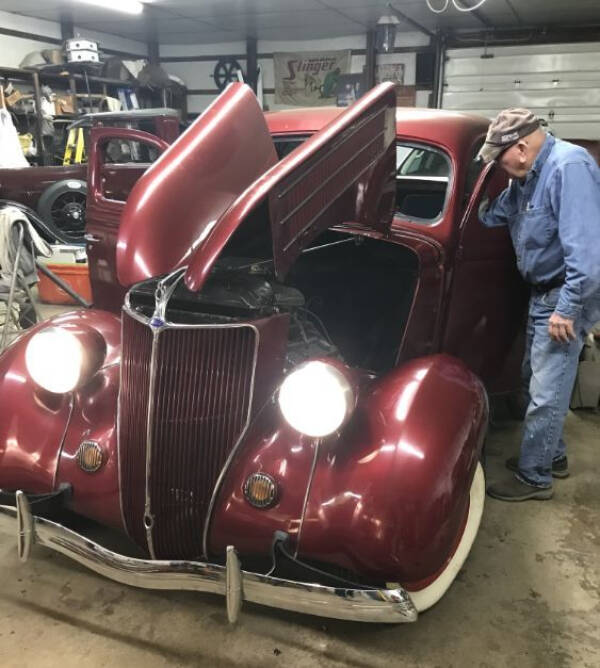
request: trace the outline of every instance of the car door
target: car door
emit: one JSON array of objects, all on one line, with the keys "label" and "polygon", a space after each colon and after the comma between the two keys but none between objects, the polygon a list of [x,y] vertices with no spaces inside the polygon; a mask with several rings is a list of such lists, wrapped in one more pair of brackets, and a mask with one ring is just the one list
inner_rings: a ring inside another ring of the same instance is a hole
[{"label": "car door", "polygon": [[[160,154],[169,146],[167,142],[143,131],[126,128],[98,128],[91,129],[88,171],[88,186],[85,237],[93,299],[96,307],[119,312],[126,289],[118,282],[116,267],[116,251],[120,218],[128,195],[135,183],[148,167],[154,155]],[[122,147],[111,152],[111,142]],[[125,149],[128,145],[130,149],[129,156]],[[119,149],[125,155],[118,155]]]},{"label": "car door", "polygon": [[487,197],[491,202],[508,184],[507,176],[496,164],[490,164],[482,171],[476,182],[460,224],[458,243],[454,259],[449,297],[446,301],[445,326],[442,336],[443,350],[462,359],[482,378],[489,392],[496,393],[517,389],[520,381],[520,366],[523,349],[523,325],[527,299],[527,290],[516,268],[516,261],[507,226],[488,228],[480,221],[479,210],[482,200]]}]

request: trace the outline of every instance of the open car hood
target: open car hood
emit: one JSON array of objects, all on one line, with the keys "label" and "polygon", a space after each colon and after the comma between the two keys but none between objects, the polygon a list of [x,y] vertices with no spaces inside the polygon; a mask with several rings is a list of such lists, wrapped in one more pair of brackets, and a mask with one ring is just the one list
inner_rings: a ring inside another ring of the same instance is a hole
[{"label": "open car hood", "polygon": [[248,86],[233,82],[215,101],[154,163],[137,181],[128,198],[121,216],[116,255],[118,280],[124,286],[167,273],[176,268],[188,264],[195,250],[217,220],[246,188],[277,162],[277,155],[262,112],[253,92]]},{"label": "open car hood", "polygon": [[275,274],[281,280],[305,247],[324,230],[336,224],[355,222],[380,231],[389,229],[393,217],[395,198],[395,86],[391,83],[383,83],[374,88],[261,176],[241,194],[220,217],[194,252],[185,275],[185,283],[190,290],[197,291],[201,289],[215,261],[236,230],[254,216],[268,216],[271,229]]}]

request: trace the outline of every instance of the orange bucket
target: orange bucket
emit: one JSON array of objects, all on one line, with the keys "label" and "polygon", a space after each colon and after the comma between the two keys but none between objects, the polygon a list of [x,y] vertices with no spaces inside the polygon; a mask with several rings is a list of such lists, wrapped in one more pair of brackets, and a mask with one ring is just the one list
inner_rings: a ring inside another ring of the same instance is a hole
[{"label": "orange bucket", "polygon": [[[45,266],[71,287],[76,292],[88,302],[92,301],[91,289],[89,277],[89,271],[87,263],[46,263]],[[78,303],[49,278],[41,272],[38,272],[39,281],[38,286],[38,292],[40,301],[44,303],[53,304],[76,304]]]}]

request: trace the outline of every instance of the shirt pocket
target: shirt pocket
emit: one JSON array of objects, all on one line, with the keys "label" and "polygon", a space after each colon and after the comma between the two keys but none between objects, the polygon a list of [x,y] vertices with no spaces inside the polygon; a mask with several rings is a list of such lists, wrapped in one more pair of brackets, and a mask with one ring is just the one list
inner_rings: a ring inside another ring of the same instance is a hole
[{"label": "shirt pocket", "polygon": [[552,236],[554,223],[552,208],[546,205],[545,207],[533,208],[520,213],[520,245],[526,249],[532,250],[547,247],[550,242]]}]

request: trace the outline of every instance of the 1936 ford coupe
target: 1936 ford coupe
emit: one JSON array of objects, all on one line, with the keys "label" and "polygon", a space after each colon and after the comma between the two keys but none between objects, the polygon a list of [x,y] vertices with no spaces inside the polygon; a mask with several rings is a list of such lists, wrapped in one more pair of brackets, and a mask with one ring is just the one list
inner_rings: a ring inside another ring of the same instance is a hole
[{"label": "1936 ford coupe", "polygon": [[[502,175],[473,161],[486,130],[485,119],[425,110],[396,112],[394,86],[382,83],[346,110],[263,115],[249,87],[233,83],[179,139],[141,176],[124,203],[103,195],[102,146],[115,129],[93,130],[88,187],[87,237],[96,308],[61,315],[26,332],[0,358],[0,525],[17,532],[19,555],[26,560],[34,543],[50,547],[117,581],[141,587],[198,590],[226,595],[229,618],[236,619],[243,600],[335,618],[385,622],[413,621],[445,593],[465,560],[476,535],[483,509],[484,483],[480,457],[488,416],[487,393],[509,391],[518,385],[520,287],[506,230],[484,228],[476,218],[480,198],[505,186]],[[48,510],[60,505],[129,535],[146,557],[119,555],[63,526]],[[121,129],[119,137],[153,142],[145,133]]]}]

